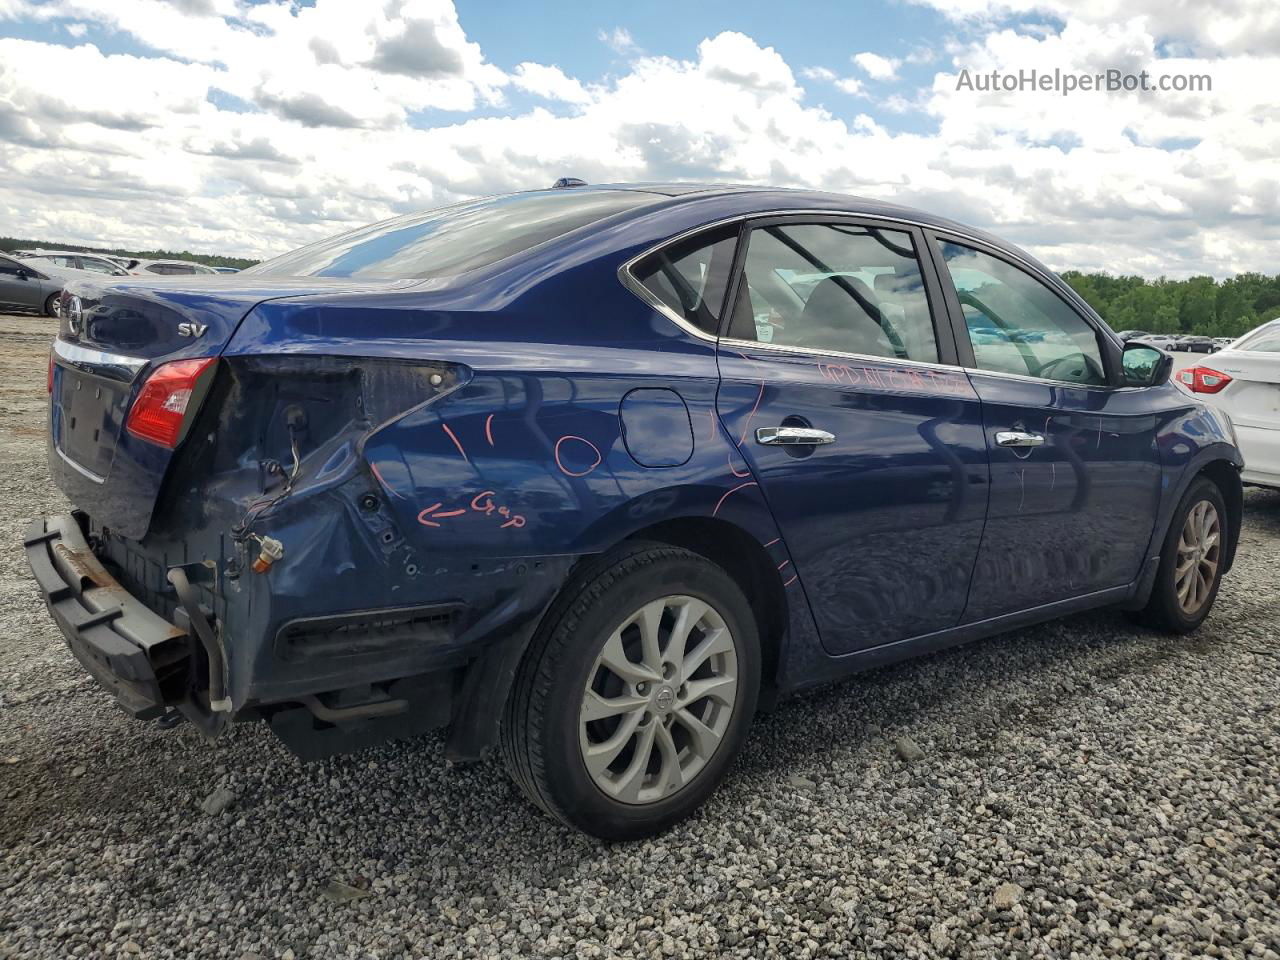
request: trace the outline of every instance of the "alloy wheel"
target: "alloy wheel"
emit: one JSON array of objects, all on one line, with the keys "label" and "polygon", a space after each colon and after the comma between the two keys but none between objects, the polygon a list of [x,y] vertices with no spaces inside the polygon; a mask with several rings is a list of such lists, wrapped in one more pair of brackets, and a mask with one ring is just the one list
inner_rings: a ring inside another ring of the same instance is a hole
[{"label": "alloy wheel", "polygon": [[1217,510],[1209,500],[1201,500],[1195,504],[1187,514],[1178,545],[1174,582],[1178,603],[1183,612],[1189,615],[1197,613],[1209,597],[1217,576],[1221,547],[1221,527]]},{"label": "alloy wheel", "polygon": [[709,604],[692,596],[674,595],[651,601],[624,618],[604,643],[586,682],[580,713],[579,738],[582,758],[592,782],[611,799],[630,804],[645,804],[667,799],[694,780],[719,748],[731,721],[738,694],[738,659],[734,639],[723,617]]}]

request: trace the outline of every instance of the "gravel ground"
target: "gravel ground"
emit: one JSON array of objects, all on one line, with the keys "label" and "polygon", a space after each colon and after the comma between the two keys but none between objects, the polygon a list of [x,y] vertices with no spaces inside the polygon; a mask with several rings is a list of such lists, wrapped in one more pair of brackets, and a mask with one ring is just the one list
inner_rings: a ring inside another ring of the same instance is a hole
[{"label": "gravel ground", "polygon": [[652,842],[610,846],[564,831],[521,801],[497,762],[450,768],[436,736],[303,767],[257,725],[244,725],[210,747],[183,726],[168,732],[126,719],[82,673],[47,618],[17,544],[28,519],[63,505],[46,478],[43,443],[45,353],[51,321],[0,318],[0,618],[0,956],[399,957],[505,956],[1236,957],[1280,958],[1280,681],[1280,494],[1250,492],[1239,559],[1210,620],[1194,637],[1170,638],[1134,628],[1117,613],[1080,616],[888,668],[788,704],[759,722],[730,780],[695,819]]}]

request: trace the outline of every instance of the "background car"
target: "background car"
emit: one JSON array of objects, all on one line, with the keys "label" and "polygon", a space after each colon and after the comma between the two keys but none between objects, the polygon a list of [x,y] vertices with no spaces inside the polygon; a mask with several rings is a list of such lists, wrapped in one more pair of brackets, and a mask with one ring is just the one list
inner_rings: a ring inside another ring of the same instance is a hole
[{"label": "background car", "polygon": [[1234,556],[1241,513],[1240,460],[1224,416],[1168,384],[1171,357],[1138,341],[1123,345],[1069,286],[1020,249],[949,220],[890,204],[808,191],[655,184],[544,190],[477,200],[360,228],[227,277],[158,282],[77,280],[67,287],[93,321],[78,330],[65,323],[53,347],[48,471],[78,512],[35,520],[23,539],[34,575],[70,647],[130,713],[148,719],[176,709],[211,736],[237,718],[263,720],[293,750],[312,757],[447,725],[446,755],[460,761],[498,747],[517,785],[543,811],[603,838],[634,838],[663,829],[696,809],[731,767],[761,698],[770,700],[895,660],[1082,609],[1124,604],[1164,631],[1190,632],[1205,619]]},{"label": "background car", "polygon": [[41,311],[50,316],[56,316],[59,296],[63,290],[64,282],[63,278],[41,268],[30,261],[19,260],[0,253],[0,303],[7,307],[16,307]]},{"label": "background car", "polygon": [[1148,339],[1151,335],[1145,331],[1135,330],[1120,331],[1116,334],[1122,341],[1127,342],[1134,339]]},{"label": "background car", "polygon": [[130,274],[138,275],[178,276],[183,275],[214,274],[219,272],[211,267],[191,261],[175,260],[137,260],[129,269]]},{"label": "background car", "polygon": [[1201,335],[1188,334],[1180,336],[1177,340],[1177,350],[1194,353],[1213,353],[1219,348],[1213,338]]},{"label": "background car", "polygon": [[49,251],[27,258],[27,262],[40,264],[45,268],[84,271],[112,276],[127,276],[129,272],[109,258],[71,252]]},{"label": "background car", "polygon": [[1280,318],[1264,324],[1217,352],[1210,361],[1182,369],[1175,376],[1175,382],[1192,394],[1205,399],[1229,415],[1246,461],[1241,479],[1249,484],[1280,489]]}]

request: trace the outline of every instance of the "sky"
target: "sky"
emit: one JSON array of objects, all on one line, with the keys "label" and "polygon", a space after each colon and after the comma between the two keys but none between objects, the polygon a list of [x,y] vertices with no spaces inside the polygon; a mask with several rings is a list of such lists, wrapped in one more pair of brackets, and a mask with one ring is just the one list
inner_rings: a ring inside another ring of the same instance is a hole
[{"label": "sky", "polygon": [[[597,182],[675,180],[758,183],[832,190],[910,204],[997,233],[1028,249],[1052,267],[1174,277],[1280,271],[1280,2],[1265,0],[863,0],[753,4],[720,0],[632,3],[441,0],[0,0],[0,235],[138,249],[159,247],[262,258],[382,218],[478,196],[548,186],[561,175]],[[1112,71],[1161,77],[1208,76],[1210,90],[1128,92],[979,89],[992,70],[1011,77],[1032,69],[1072,76]]]}]

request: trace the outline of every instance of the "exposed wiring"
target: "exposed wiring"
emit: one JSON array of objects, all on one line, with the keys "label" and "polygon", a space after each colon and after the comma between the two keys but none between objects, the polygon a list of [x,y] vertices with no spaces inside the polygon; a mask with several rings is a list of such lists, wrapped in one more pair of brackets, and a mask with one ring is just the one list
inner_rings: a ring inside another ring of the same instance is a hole
[{"label": "exposed wiring", "polygon": [[257,501],[249,506],[244,515],[232,529],[232,536],[238,543],[250,538],[260,542],[261,538],[251,532],[251,528],[262,516],[289,496],[300,471],[300,454],[297,436],[291,432],[291,450],[293,461],[292,468],[286,479],[282,490],[275,496]]}]

